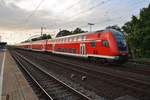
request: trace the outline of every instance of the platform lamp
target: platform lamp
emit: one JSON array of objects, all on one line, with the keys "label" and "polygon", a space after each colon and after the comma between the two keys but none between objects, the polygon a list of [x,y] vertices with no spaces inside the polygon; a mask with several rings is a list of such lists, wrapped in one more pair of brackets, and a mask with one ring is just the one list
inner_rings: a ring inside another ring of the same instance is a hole
[{"label": "platform lamp", "polygon": [[92,25],[96,25],[93,23],[88,23],[88,24],[90,27],[90,33],[92,30]]},{"label": "platform lamp", "polygon": [[44,28],[46,31],[46,27],[41,27],[41,35],[42,37],[43,33]]}]

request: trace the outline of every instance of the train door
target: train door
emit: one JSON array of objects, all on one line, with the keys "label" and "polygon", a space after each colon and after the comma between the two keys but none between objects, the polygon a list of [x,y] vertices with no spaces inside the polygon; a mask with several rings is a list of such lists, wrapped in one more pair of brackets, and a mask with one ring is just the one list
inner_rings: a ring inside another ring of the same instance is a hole
[{"label": "train door", "polygon": [[86,53],[85,48],[85,44],[80,44],[80,53],[81,55],[85,55]]},{"label": "train door", "polygon": [[45,51],[45,47],[46,41],[44,39],[42,42],[42,51]]},{"label": "train door", "polygon": [[53,43],[52,46],[52,51],[55,51],[55,43]]}]

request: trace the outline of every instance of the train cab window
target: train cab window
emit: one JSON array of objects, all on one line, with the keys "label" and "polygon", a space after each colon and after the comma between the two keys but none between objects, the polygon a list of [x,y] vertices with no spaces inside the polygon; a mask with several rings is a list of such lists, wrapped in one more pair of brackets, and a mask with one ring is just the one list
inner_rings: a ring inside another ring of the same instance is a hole
[{"label": "train cab window", "polygon": [[102,46],[107,47],[109,47],[109,44],[107,40],[102,40]]},{"label": "train cab window", "polygon": [[96,41],[90,41],[90,46],[93,48],[97,47],[96,46]]}]

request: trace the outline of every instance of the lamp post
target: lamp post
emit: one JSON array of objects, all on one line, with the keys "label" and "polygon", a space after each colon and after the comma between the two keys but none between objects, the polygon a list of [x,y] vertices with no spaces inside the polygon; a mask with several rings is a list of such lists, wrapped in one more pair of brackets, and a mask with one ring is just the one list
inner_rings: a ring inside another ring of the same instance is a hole
[{"label": "lamp post", "polygon": [[[37,37],[39,37],[39,35],[32,35],[34,36],[30,36],[28,40],[29,40],[31,45],[30,44],[30,49],[32,49],[32,38]],[[30,35],[31,35],[31,34],[30,33]]]},{"label": "lamp post", "polygon": [[90,33],[92,30],[92,25],[96,25],[93,23],[88,23],[88,24],[90,27]]},{"label": "lamp post", "polygon": [[42,37],[43,33],[44,28],[46,31],[46,27],[41,27],[41,35]]}]

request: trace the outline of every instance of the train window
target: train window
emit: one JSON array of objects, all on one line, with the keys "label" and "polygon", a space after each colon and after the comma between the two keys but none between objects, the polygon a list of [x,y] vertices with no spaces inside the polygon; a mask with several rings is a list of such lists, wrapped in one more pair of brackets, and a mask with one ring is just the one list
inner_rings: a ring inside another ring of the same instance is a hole
[{"label": "train window", "polygon": [[72,38],[70,36],[70,42],[72,42]]},{"label": "train window", "polygon": [[90,41],[90,46],[93,48],[97,47],[96,46],[96,41]]},{"label": "train window", "polygon": [[78,37],[76,37],[76,41],[78,41]]},{"label": "train window", "polygon": [[82,39],[82,37],[80,35],[78,38],[78,41],[81,41]]},{"label": "train window", "polygon": [[109,44],[107,40],[102,40],[102,46],[107,47],[109,47]]},{"label": "train window", "polygon": [[83,41],[86,41],[86,36],[83,36]]},{"label": "train window", "polygon": [[65,40],[63,37],[63,42],[64,44]]},{"label": "train window", "polygon": [[62,48],[62,52],[66,51],[64,50],[66,49]]},{"label": "train window", "polygon": [[74,41],[74,37],[72,37],[72,43]]},{"label": "train window", "polygon": [[67,38],[64,38],[64,42],[67,42]]},{"label": "train window", "polygon": [[66,38],[64,38],[64,44],[66,42]]},{"label": "train window", "polygon": [[69,53],[72,53],[72,49],[69,49]]},{"label": "train window", "polygon": [[76,49],[73,49],[73,53],[76,53]]},{"label": "train window", "polygon": [[66,40],[64,37],[63,41],[64,39],[64,44]]},{"label": "train window", "polygon": [[68,52],[68,51],[65,47],[64,52]]},{"label": "train window", "polygon": [[76,41],[76,37],[74,37],[73,41],[75,42]]},{"label": "train window", "polygon": [[83,38],[85,37],[81,36],[81,41],[83,41]]}]

